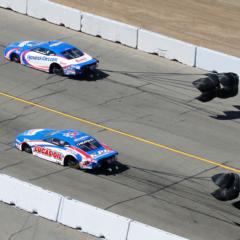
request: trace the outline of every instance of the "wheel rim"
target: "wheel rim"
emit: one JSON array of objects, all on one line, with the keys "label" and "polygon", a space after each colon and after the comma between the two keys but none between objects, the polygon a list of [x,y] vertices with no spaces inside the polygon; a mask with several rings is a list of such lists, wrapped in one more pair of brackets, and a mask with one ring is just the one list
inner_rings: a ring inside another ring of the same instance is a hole
[{"label": "wheel rim", "polygon": [[32,150],[30,146],[25,146],[23,150],[28,153],[32,153]]},{"label": "wheel rim", "polygon": [[68,166],[72,168],[76,168],[78,165],[76,160],[74,159],[69,159],[68,162]]},{"label": "wheel rim", "polygon": [[61,75],[59,76],[63,75],[63,70],[59,67],[54,67],[52,71],[54,73],[52,74]]},{"label": "wheel rim", "polygon": [[18,63],[20,62],[20,60],[18,56],[14,54],[13,58],[12,56],[12,61]]}]

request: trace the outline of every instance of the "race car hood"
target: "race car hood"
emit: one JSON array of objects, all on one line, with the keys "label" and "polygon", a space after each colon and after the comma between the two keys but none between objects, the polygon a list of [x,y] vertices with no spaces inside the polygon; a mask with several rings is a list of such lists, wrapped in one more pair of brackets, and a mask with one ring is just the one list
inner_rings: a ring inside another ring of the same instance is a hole
[{"label": "race car hood", "polygon": [[39,44],[40,43],[42,42],[38,41],[22,41],[20,42],[16,42],[12,43],[9,45],[8,46],[8,47],[13,48],[20,48],[22,50],[26,50],[34,46]]}]

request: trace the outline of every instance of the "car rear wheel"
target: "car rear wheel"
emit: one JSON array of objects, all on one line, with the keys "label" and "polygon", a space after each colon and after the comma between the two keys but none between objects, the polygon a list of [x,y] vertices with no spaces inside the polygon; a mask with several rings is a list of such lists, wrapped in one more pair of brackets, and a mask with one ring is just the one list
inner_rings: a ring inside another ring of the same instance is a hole
[{"label": "car rear wheel", "polygon": [[55,74],[59,76],[63,76],[64,74],[63,70],[61,66],[57,64],[53,64],[51,67],[50,73],[51,73]]},{"label": "car rear wheel", "polygon": [[23,151],[25,151],[27,153],[32,154],[32,149],[29,145],[25,143],[24,145],[23,143],[22,150]]},{"label": "car rear wheel", "polygon": [[79,168],[79,164],[77,160],[73,157],[71,156],[67,156],[69,157],[66,157],[65,161],[65,165],[71,168]]},{"label": "car rear wheel", "polygon": [[20,63],[20,59],[19,55],[18,55],[15,53],[14,52],[11,56],[10,60],[17,63]]}]

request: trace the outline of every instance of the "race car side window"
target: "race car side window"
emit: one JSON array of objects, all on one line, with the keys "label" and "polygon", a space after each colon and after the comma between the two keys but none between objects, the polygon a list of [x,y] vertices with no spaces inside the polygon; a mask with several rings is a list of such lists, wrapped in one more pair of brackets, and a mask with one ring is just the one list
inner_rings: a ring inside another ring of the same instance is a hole
[{"label": "race car side window", "polygon": [[50,143],[52,143],[52,138],[48,138],[46,139],[43,140]]},{"label": "race car side window", "polygon": [[62,140],[61,140],[57,138],[48,138],[43,141],[45,141],[53,144],[59,146],[66,147],[71,145],[67,142]]},{"label": "race car side window", "polygon": [[32,49],[32,51],[45,55],[49,56],[53,56],[56,55],[54,52],[48,49],[40,47],[39,47]]}]

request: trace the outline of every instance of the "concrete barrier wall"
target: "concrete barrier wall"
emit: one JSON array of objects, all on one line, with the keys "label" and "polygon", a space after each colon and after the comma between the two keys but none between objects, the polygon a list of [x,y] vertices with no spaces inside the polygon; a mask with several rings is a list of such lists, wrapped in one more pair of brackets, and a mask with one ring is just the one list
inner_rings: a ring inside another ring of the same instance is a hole
[{"label": "concrete barrier wall", "polygon": [[197,47],[196,63],[196,67],[206,70],[210,71],[215,70],[221,72],[234,72],[238,74],[240,77],[240,59],[236,57],[232,56],[226,54],[201,47]]},{"label": "concrete barrier wall", "polygon": [[188,65],[193,66],[195,65],[195,58],[196,46],[188,43],[171,38],[163,35],[152,32],[142,29],[140,29],[138,33],[138,44],[137,48],[140,50],[150,53],[154,53],[158,55],[169,59],[176,60],[180,62]]},{"label": "concrete barrier wall", "polygon": [[0,175],[0,200],[4,202],[9,204],[13,204],[17,207],[21,209],[25,210],[29,212],[38,214],[38,215],[51,220],[56,221],[59,209],[62,196],[52,192],[50,192],[41,188],[19,180],[15,178],[10,177],[6,175]]},{"label": "concrete barrier wall", "polygon": [[206,48],[200,47],[172,38],[136,27],[116,21],[95,15],[87,13],[46,0],[0,0],[0,7],[9,8],[15,11],[40,19],[45,19],[53,24],[64,25],[69,28],[95,36],[99,36],[107,40],[120,43],[149,53],[154,53],[158,55],[172,60],[176,60],[182,63],[210,71],[215,70],[221,72],[234,72],[240,75],[240,60],[239,58],[211,50]]},{"label": "concrete barrier wall", "polygon": [[81,30],[81,12],[78,10],[68,7],[55,3],[51,2],[47,0],[28,0],[27,13],[27,15],[40,19],[45,19],[50,22],[56,24],[60,25],[64,25],[66,27],[79,31]]},{"label": "concrete barrier wall", "polygon": [[27,0],[0,0],[0,6],[4,8],[9,8],[17,12],[24,14],[26,14],[27,8]]},{"label": "concrete barrier wall", "polygon": [[88,34],[95,36],[99,36],[103,38],[104,39],[109,40],[114,42],[118,42],[124,45],[135,48],[137,47],[137,40],[138,28],[133,26],[132,26],[116,21],[102,17],[84,12],[82,16],[82,27],[81,31]]},{"label": "concrete barrier wall", "polygon": [[130,225],[127,240],[148,240],[146,239],[153,240],[182,240],[186,239],[170,233],[161,230],[141,223],[136,221],[134,221],[130,223]]},{"label": "concrete barrier wall", "polygon": [[87,204],[72,199],[64,198],[62,202],[61,207],[59,213],[58,222],[71,227],[80,229],[84,232],[86,232],[95,236],[104,238],[110,240],[125,240],[127,237],[128,228],[131,220],[127,218],[121,216]]},{"label": "concrete barrier wall", "polygon": [[26,182],[21,181],[17,179],[0,173],[0,201],[14,205],[19,208],[51,220],[56,221],[69,227],[77,229],[100,238],[103,238],[107,240],[144,240],[148,239],[155,240],[184,240],[182,238],[159,229],[134,221],[130,219],[90,205],[76,200],[65,197],[56,193],[45,190],[39,187]]}]

